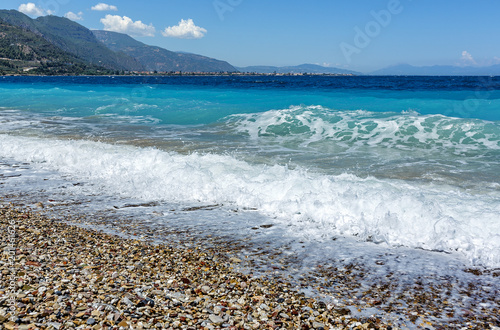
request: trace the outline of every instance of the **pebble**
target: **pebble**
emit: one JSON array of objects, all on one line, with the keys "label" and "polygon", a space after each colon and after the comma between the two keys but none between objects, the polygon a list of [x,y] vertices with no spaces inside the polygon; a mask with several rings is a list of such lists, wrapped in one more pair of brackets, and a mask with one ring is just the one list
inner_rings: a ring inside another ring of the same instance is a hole
[{"label": "pebble", "polygon": [[62,324],[57,322],[48,322],[47,325],[49,327],[53,327],[55,329],[60,329]]},{"label": "pebble", "polygon": [[324,324],[322,323],[317,322],[313,322],[313,328],[317,329],[324,328]]},{"label": "pebble", "polygon": [[219,325],[223,323],[224,321],[225,320],[220,317],[214,314],[211,314],[209,317],[210,321],[214,324]]}]

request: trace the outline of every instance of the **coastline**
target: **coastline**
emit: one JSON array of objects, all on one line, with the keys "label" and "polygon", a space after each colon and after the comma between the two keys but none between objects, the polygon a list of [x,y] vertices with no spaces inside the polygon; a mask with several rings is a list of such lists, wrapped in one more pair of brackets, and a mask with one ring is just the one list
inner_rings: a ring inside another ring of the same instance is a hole
[{"label": "coastline", "polygon": [[[212,329],[218,328],[241,329],[283,328],[290,329],[310,328],[319,329],[339,328],[364,329],[389,329],[394,328],[377,318],[352,318],[348,309],[335,307],[305,296],[295,290],[285,281],[270,281],[237,272],[233,269],[233,265],[242,261],[236,258],[225,258],[214,249],[183,249],[162,245],[152,245],[135,239],[127,239],[69,225],[54,219],[50,219],[30,209],[21,210],[3,205],[0,209],[0,230],[5,233],[8,225],[14,221],[16,238],[14,245],[16,251],[14,273],[10,273],[6,253],[2,255],[2,270],[0,320],[3,329],[56,329],[79,328],[83,329],[114,328],[167,328]],[[8,278],[14,274],[16,283],[17,309],[14,318],[7,312]],[[4,252],[8,241],[3,240],[1,248]]]},{"label": "coastline", "polygon": [[189,77],[210,77],[227,76],[231,77],[244,76],[269,76],[273,77],[308,76],[342,77],[360,76],[355,74],[325,73],[306,73],[308,72],[300,73],[269,73],[247,72],[156,72],[158,73],[152,72],[144,71],[142,72],[133,72],[121,74],[98,73],[94,74],[66,74],[60,75],[56,74],[52,75],[12,73],[0,75],[2,77],[102,77],[136,77],[140,76],[163,77],[188,76]]},{"label": "coastline", "polygon": [[[195,243],[192,248],[167,245],[155,245],[138,239],[121,237],[64,223],[73,218],[49,218],[36,210],[24,207],[20,209],[4,204],[0,208],[0,230],[6,234],[8,225],[15,222],[16,275],[17,315],[18,329],[60,329],[77,328],[84,329],[153,328],[216,329],[220,328],[239,329],[413,329],[425,328],[434,329],[472,327],[479,329],[499,329],[498,307],[491,309],[489,318],[466,312],[460,318],[460,322],[454,321],[447,324],[435,324],[425,320],[432,312],[447,307],[448,302],[432,303],[424,300],[432,297],[421,291],[423,287],[414,287],[408,296],[406,316],[396,309],[391,314],[353,315],[352,309],[306,295],[293,284],[282,277],[255,277],[237,270],[243,260],[227,255],[228,246],[198,247]],[[8,280],[11,275],[7,262],[8,254],[2,254],[2,270],[0,320],[5,330],[17,328],[7,313]],[[343,284],[353,288],[357,286],[354,270],[335,272],[325,269],[323,277],[335,280],[351,278]],[[372,288],[370,295],[380,297],[371,305],[355,305],[359,312],[376,307],[388,297],[383,288]],[[441,289],[438,283],[433,289],[436,301]],[[8,241],[3,239],[1,248],[4,252]],[[394,314],[400,315],[399,320],[394,320]],[[137,235],[131,227],[130,235]],[[74,224],[81,221],[74,217]],[[341,294],[349,295],[349,289]]]}]

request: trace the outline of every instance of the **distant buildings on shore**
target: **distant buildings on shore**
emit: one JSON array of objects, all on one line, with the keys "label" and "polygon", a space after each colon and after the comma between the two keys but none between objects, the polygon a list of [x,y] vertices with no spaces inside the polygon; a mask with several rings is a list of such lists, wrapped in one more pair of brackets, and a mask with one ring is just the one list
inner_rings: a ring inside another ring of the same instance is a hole
[{"label": "distant buildings on shore", "polygon": [[245,72],[185,72],[179,71],[161,72],[153,71],[155,72],[147,71],[132,71],[130,72],[124,72],[123,75],[149,75],[182,76],[354,76],[354,74],[350,74],[316,73],[275,73],[277,72],[269,73]]},{"label": "distant buildings on shore", "polygon": [[[275,72],[271,73],[247,72],[241,72],[237,71],[233,72],[194,72],[172,71],[167,72],[153,71],[130,71],[96,70],[90,73],[57,73],[52,74],[48,73],[48,75],[63,75],[67,76],[76,75],[97,75],[108,76],[112,75],[119,76],[355,76],[355,74],[347,73],[312,73],[302,72],[298,73],[294,72],[286,73],[279,73]],[[34,76],[47,75],[44,73],[34,72],[38,67],[22,67],[14,72],[0,72],[0,76]]]}]

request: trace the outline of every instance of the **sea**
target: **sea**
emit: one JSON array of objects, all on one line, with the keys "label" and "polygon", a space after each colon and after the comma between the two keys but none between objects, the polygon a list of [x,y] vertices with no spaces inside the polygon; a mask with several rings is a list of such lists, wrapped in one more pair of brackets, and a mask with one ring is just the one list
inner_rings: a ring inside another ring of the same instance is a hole
[{"label": "sea", "polygon": [[[172,230],[195,233],[200,237],[217,237],[236,243],[245,242],[261,251],[282,251],[287,257],[288,276],[302,276],[316,267],[336,262],[365,264],[376,277],[398,270],[407,281],[431,274],[438,276],[474,276],[469,270],[493,271],[500,269],[500,77],[442,77],[314,76],[212,76],[0,77],[0,195],[32,207],[52,206],[60,212],[81,212],[88,215],[111,214],[156,232]],[[499,291],[498,277],[491,277],[489,287]],[[252,249],[239,251],[250,258]]]}]

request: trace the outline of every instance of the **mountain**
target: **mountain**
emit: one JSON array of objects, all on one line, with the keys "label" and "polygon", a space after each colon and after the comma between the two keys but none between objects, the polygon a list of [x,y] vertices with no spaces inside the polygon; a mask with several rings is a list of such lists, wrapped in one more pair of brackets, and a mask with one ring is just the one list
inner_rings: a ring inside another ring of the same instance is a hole
[{"label": "mountain", "polygon": [[0,74],[18,74],[26,72],[33,74],[53,75],[72,74],[96,74],[100,72],[107,71],[102,67],[90,64],[70,53],[66,52],[55,46],[40,36],[28,30],[2,22],[0,22]]},{"label": "mountain", "polygon": [[123,53],[114,52],[101,43],[97,39],[91,31],[79,24],[66,18],[54,16],[45,16],[33,19],[15,10],[0,10],[0,21],[33,33],[49,42],[51,44],[65,52],[69,53],[91,64],[96,65],[115,70],[140,71],[144,69],[138,61]]},{"label": "mountain", "polygon": [[136,40],[125,34],[108,31],[93,30],[93,32],[97,39],[107,46],[110,49],[116,52],[122,52],[136,59],[148,71],[157,71],[168,72],[172,71],[193,72],[232,72],[237,71],[233,66],[226,62],[203,56],[189,53],[169,51],[160,47],[150,46]]},{"label": "mountain", "polygon": [[370,73],[370,75],[415,75],[438,76],[467,76],[496,75],[500,75],[500,65],[495,65],[482,67],[472,66],[448,66],[442,65],[417,67],[407,64],[398,65],[387,67]]},{"label": "mountain", "polygon": [[298,73],[329,74],[361,74],[355,71],[336,68],[331,68],[313,64],[301,64],[303,65],[293,66],[278,67],[274,66],[255,66],[241,67],[237,68],[240,72],[263,73],[280,73],[284,74],[289,73]]}]

